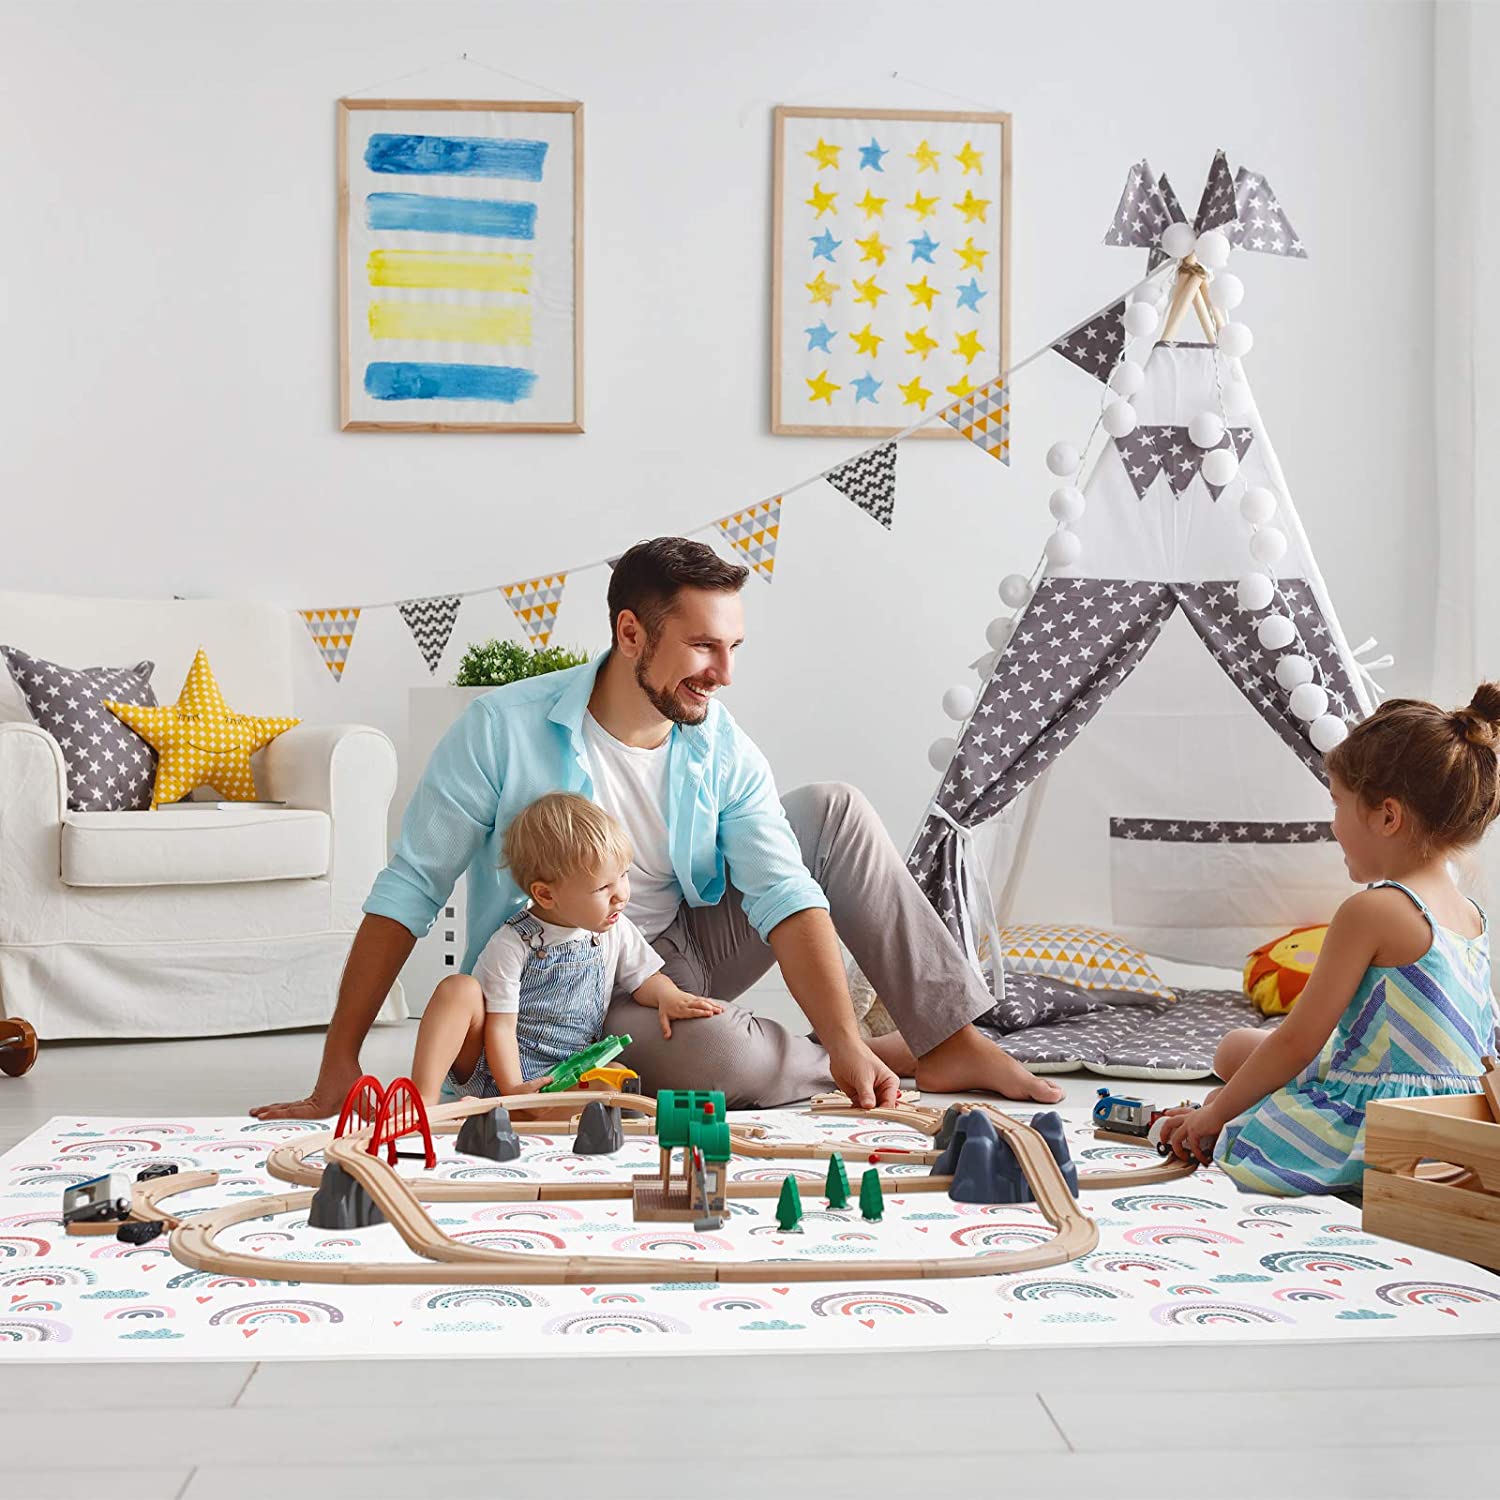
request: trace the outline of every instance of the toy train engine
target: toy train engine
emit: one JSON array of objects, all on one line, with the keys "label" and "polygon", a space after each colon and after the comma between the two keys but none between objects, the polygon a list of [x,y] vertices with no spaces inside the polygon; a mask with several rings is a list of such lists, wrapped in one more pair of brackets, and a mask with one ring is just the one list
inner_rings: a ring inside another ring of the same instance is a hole
[{"label": "toy train engine", "polygon": [[1146,1138],[1155,1116],[1160,1112],[1142,1100],[1112,1095],[1105,1086],[1098,1089],[1099,1098],[1092,1111],[1092,1117],[1096,1128],[1120,1134]]}]

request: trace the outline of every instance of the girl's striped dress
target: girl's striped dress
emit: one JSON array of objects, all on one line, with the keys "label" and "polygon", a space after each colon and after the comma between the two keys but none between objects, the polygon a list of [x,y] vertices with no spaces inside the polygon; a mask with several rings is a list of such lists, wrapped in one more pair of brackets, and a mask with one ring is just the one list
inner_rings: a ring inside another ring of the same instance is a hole
[{"label": "girl's striped dress", "polygon": [[1363,1175],[1365,1109],[1370,1100],[1479,1092],[1483,1056],[1494,1051],[1494,1010],[1491,994],[1487,920],[1480,909],[1482,932],[1472,940],[1439,925],[1418,895],[1397,881],[1382,881],[1371,887],[1390,886],[1406,893],[1426,918],[1434,934],[1430,948],[1417,962],[1402,966],[1371,966],[1320,1055],[1306,1070],[1227,1126],[1216,1141],[1215,1162],[1244,1190],[1280,1195],[1339,1192],[1360,1187]]}]

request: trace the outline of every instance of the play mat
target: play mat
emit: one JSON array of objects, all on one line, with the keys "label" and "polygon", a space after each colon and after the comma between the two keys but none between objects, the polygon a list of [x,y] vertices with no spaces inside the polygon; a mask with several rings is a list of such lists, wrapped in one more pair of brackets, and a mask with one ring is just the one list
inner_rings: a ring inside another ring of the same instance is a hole
[{"label": "play mat", "polygon": [[[965,1279],[722,1284],[661,1281],[639,1285],[328,1285],[194,1272],[173,1259],[161,1239],[141,1247],[61,1233],[61,1191],[88,1176],[164,1163],[222,1173],[216,1187],[169,1201],[177,1213],[285,1190],[264,1169],[270,1150],[320,1126],[225,1119],[56,1118],[0,1158],[0,1359],[435,1357],[639,1352],[674,1353],[1315,1340],[1500,1334],[1500,1277],[1462,1262],[1363,1234],[1357,1210],[1338,1200],[1281,1200],[1241,1194],[1214,1169],[1154,1187],[1084,1191],[1079,1201],[1099,1226],[1099,1245],[1080,1259],[1041,1271]],[[780,1232],[773,1198],[735,1200],[724,1228],[704,1235],[683,1224],[635,1224],[628,1199],[434,1204],[434,1219],[460,1241],[522,1250],[729,1259],[931,1258],[1041,1242],[1052,1232],[1035,1207],[953,1203],[941,1192],[887,1195],[883,1222],[864,1223],[857,1207],[833,1213],[811,1192],[800,1234]],[[653,1140],[631,1135],[616,1156],[575,1157],[569,1136],[527,1135],[521,1159],[504,1165],[454,1154],[452,1136],[440,1139],[437,1177],[585,1181],[627,1176],[655,1163]],[[300,1213],[236,1225],[223,1239],[239,1250],[309,1263],[412,1258],[389,1225],[345,1234],[311,1230]],[[776,1139],[837,1142],[855,1176],[872,1151],[930,1144],[903,1125],[774,1110],[735,1117],[765,1125]],[[1066,1114],[1072,1155],[1081,1169],[1154,1166],[1154,1152],[1096,1140],[1082,1111]],[[800,1164],[736,1159],[730,1180],[778,1179]],[[884,1159],[881,1170],[926,1175]],[[402,1173],[420,1173],[421,1162],[402,1160]]]}]

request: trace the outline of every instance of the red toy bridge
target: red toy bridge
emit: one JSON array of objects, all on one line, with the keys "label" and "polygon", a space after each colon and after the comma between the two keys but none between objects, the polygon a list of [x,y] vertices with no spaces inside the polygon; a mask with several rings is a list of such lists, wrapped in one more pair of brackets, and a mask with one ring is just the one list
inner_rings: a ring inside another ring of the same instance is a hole
[{"label": "red toy bridge", "polygon": [[335,1130],[336,1139],[372,1120],[374,1124],[367,1150],[370,1155],[378,1155],[381,1145],[387,1146],[389,1164],[394,1166],[397,1159],[395,1142],[403,1136],[420,1133],[425,1149],[427,1171],[435,1170],[436,1159],[431,1130],[424,1103],[410,1078],[400,1076],[386,1088],[373,1075],[364,1075],[356,1081],[346,1097]]}]

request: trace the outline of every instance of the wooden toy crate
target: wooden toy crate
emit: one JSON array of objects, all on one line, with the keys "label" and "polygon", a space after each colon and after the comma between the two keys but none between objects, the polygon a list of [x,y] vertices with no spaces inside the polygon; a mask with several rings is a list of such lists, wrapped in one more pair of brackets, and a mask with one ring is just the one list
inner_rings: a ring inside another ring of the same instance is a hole
[{"label": "wooden toy crate", "polygon": [[[1485,1093],[1371,1102],[1367,1112],[1363,1198],[1363,1226],[1368,1231],[1500,1270],[1500,1129]],[[1460,1170],[1439,1179],[1416,1173],[1421,1161],[1445,1162]]]}]

